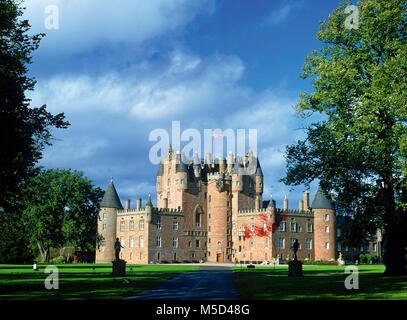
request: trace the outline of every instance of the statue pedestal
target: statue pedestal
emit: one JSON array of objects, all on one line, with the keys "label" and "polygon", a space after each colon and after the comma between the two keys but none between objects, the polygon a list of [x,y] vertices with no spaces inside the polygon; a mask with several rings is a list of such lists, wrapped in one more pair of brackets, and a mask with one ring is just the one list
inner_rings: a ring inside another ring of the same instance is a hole
[{"label": "statue pedestal", "polygon": [[299,260],[289,261],[289,269],[288,276],[292,276],[296,277],[304,275],[302,273],[302,262],[298,261]]},{"label": "statue pedestal", "polygon": [[112,262],[113,266],[112,271],[113,269],[112,274],[118,276],[125,276],[126,274],[126,261],[124,260],[115,260],[113,261]]}]

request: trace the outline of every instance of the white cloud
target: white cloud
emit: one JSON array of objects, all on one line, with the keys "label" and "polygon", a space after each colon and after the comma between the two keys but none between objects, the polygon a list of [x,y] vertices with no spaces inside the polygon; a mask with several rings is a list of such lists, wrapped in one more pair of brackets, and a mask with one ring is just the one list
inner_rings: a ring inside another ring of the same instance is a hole
[{"label": "white cloud", "polygon": [[[195,1],[183,0],[173,0],[169,1],[163,0],[122,0],[118,1],[102,0],[29,0],[24,3],[26,8],[25,17],[29,19],[33,33],[46,32],[48,36],[42,41],[41,50],[53,50],[54,54],[83,53],[97,46],[105,46],[111,43],[131,43],[136,44],[161,35],[179,30],[194,19],[197,14],[206,13],[211,13],[214,9],[212,0],[199,0]],[[45,13],[45,8],[53,4],[58,8],[59,16],[59,30],[48,30],[45,26],[45,21],[49,14]]]},{"label": "white cloud", "polygon": [[267,16],[262,25],[276,25],[284,22],[295,9],[300,8],[304,5],[303,0],[297,1],[292,0],[288,1],[284,1],[282,5],[276,9],[274,10]]}]

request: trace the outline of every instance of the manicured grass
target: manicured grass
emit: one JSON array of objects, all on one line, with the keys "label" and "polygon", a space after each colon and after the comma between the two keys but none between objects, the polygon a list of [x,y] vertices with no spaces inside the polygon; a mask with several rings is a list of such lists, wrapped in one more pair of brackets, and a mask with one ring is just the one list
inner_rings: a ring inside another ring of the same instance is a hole
[{"label": "manicured grass", "polygon": [[45,288],[44,281],[50,274],[44,272],[46,265],[38,265],[38,271],[33,271],[32,265],[0,265],[0,300],[41,300],[56,299],[67,300],[78,299],[82,300],[105,299],[122,299],[126,297],[135,295],[140,292],[148,289],[173,278],[174,274],[196,270],[199,266],[155,265],[127,265],[125,277],[114,277],[111,275],[112,271],[112,266],[108,264],[64,264],[62,265],[57,265],[59,276],[59,289],[49,290]]},{"label": "manicured grass", "polygon": [[361,265],[357,266],[359,275],[359,289],[348,290],[345,286],[345,278],[350,275],[344,273],[346,266],[313,266],[305,265],[303,268],[304,277],[288,277],[288,266],[276,266],[276,269],[267,266],[257,267],[254,269],[245,269],[241,271],[239,267],[233,267],[236,274],[235,283],[241,298],[242,299],[271,300],[323,299],[359,300],[386,299],[399,300],[407,299],[407,276],[391,277],[382,275],[385,267],[381,265]]}]

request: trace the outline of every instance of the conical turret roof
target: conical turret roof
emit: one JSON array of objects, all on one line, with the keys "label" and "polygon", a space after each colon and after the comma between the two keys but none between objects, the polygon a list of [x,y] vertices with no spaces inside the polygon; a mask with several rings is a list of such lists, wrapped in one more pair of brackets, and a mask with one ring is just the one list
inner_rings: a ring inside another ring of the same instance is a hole
[{"label": "conical turret roof", "polygon": [[312,209],[333,209],[332,202],[328,195],[322,190],[321,186],[319,186],[316,194],[315,195],[313,202],[311,206]]},{"label": "conical turret roof", "polygon": [[100,207],[112,208],[123,209],[123,208],[116,190],[114,186],[113,181],[111,180],[100,204]]},{"label": "conical turret roof", "polygon": [[157,176],[163,176],[164,172],[164,166],[162,161],[161,160],[158,171]]},{"label": "conical turret roof", "polygon": [[259,176],[263,177],[263,173],[261,168],[260,163],[257,157],[257,166],[255,174],[255,176]]}]

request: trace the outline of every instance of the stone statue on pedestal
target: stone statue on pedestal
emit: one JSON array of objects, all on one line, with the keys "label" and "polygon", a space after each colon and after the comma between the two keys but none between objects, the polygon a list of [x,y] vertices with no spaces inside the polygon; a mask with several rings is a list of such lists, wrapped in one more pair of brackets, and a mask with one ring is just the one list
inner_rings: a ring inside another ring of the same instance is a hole
[{"label": "stone statue on pedestal", "polygon": [[113,265],[113,275],[122,276],[124,276],[126,273],[126,261],[122,260],[121,260],[119,255],[122,247],[120,242],[118,237],[117,239],[116,237],[116,241],[114,245],[115,251],[115,259],[116,260],[112,261]]}]

